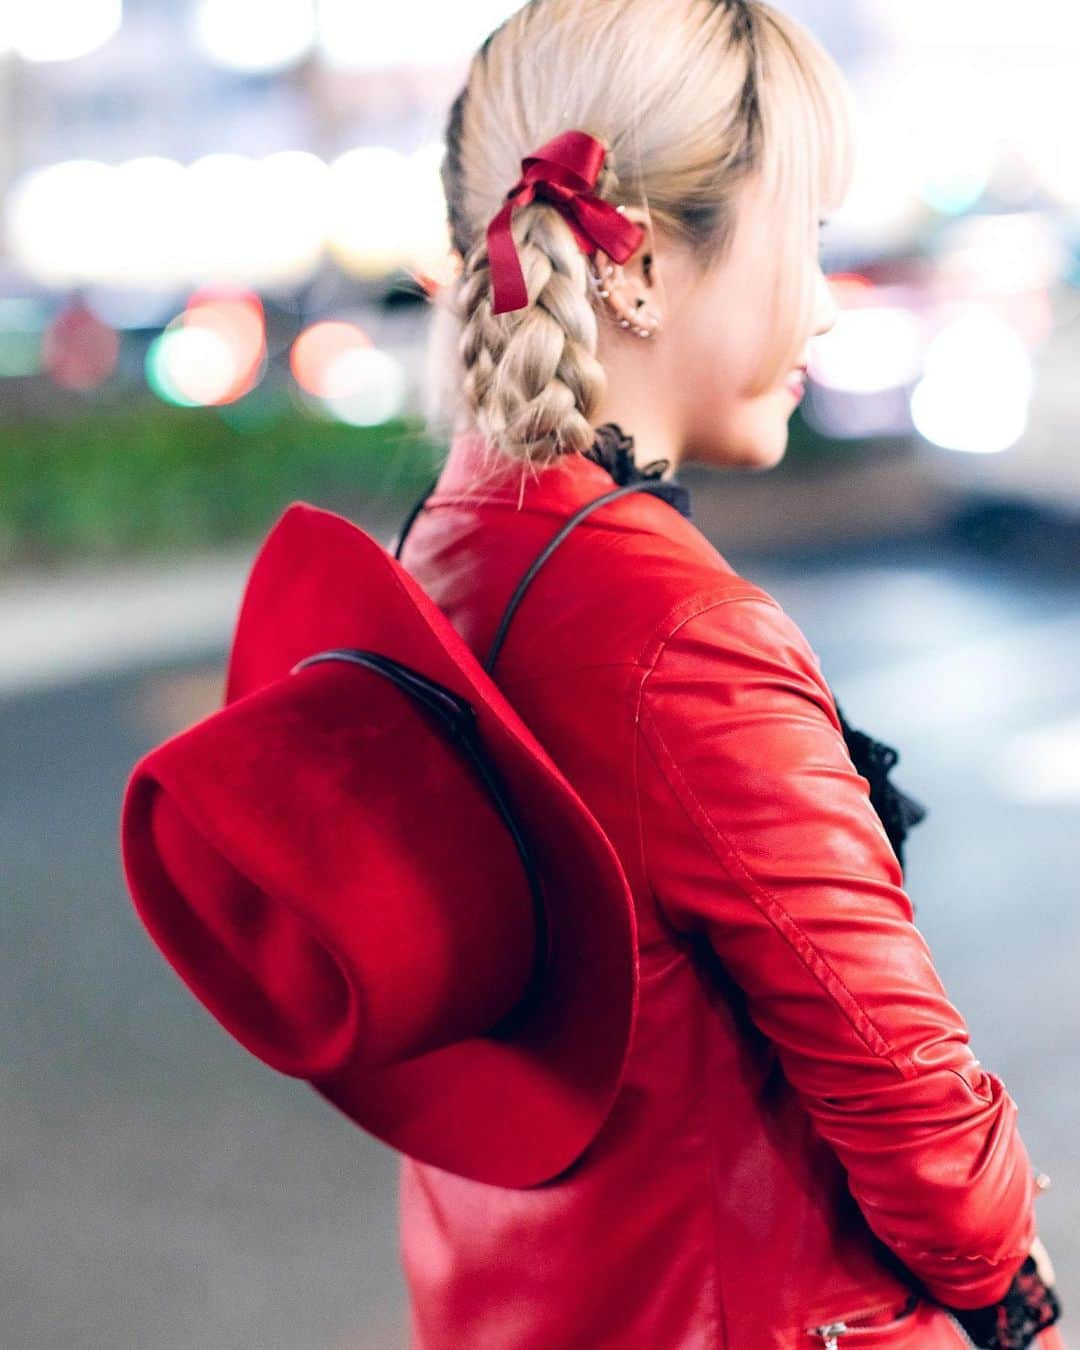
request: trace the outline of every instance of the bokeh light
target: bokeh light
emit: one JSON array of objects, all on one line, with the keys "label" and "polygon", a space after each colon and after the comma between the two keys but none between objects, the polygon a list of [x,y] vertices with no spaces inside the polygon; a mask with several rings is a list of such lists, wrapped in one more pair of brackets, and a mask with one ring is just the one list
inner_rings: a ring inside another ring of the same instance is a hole
[{"label": "bokeh light", "polygon": [[318,22],[320,52],[329,65],[357,70],[374,70],[404,66],[439,65],[471,53],[489,33],[520,6],[520,0],[470,0],[468,5],[423,4],[415,0],[399,0],[393,5],[380,7],[376,12],[354,0],[320,0]]},{"label": "bokeh light", "polygon": [[833,388],[856,392],[873,392],[903,385],[916,378],[922,368],[923,340],[920,323],[908,308],[881,304],[875,307],[842,309],[832,329],[814,339],[810,349],[809,374],[815,382]]},{"label": "bokeh light", "polygon": [[327,386],[334,391],[326,395],[324,400],[327,407],[339,421],[356,426],[372,426],[384,423],[402,413],[408,386],[406,373],[400,361],[389,353],[372,347],[344,351],[332,362],[327,372]]},{"label": "bokeh light", "polygon": [[72,159],[31,171],[13,185],[6,198],[6,246],[13,259],[31,279],[59,290],[101,273],[102,253],[108,254],[112,222],[107,208],[114,195],[115,170],[97,160]]},{"label": "bokeh light", "polygon": [[182,406],[214,406],[231,404],[250,392],[266,370],[265,321],[261,302],[255,293],[212,289],[195,292],[182,313],[176,316],[152,342],[146,356],[146,371],[149,384],[163,400]]},{"label": "bokeh light", "polygon": [[1033,383],[1032,362],[1024,342],[1015,329],[990,309],[977,309],[950,319],[929,342],[924,363],[925,373],[911,393],[911,416],[916,429],[929,441],[945,449],[977,453],[997,453],[1008,449],[1018,441],[1026,428]]},{"label": "bokeh light", "polygon": [[0,56],[7,47],[28,62],[57,62],[74,60],[94,52],[112,38],[120,28],[123,16],[122,0],[35,0],[31,5],[6,0],[0,8]]},{"label": "bokeh light", "polygon": [[89,284],[131,289],[157,289],[228,281],[269,290],[299,286],[318,269],[323,257],[330,174],[325,163],[309,151],[280,151],[259,159],[234,153],[205,155],[187,167],[162,156],[139,157],[114,166],[93,160],[69,160],[26,174],[14,185],[6,201],[6,235],[9,249],[27,275],[49,287]]},{"label": "bokeh light", "polygon": [[351,354],[365,351],[371,347],[371,340],[358,325],[345,321],[328,320],[314,323],[297,337],[290,351],[290,370],[301,389],[317,398],[326,399],[347,396],[356,390],[355,376],[350,376],[347,361]]},{"label": "bokeh light", "polygon": [[305,57],[312,49],[316,33],[316,0],[199,0],[193,16],[195,33],[203,49],[212,60],[242,72],[265,74],[284,69]]},{"label": "bokeh light", "polygon": [[205,403],[222,404],[234,402],[249,392],[261,373],[266,353],[264,311],[259,297],[253,292],[224,293],[206,289],[192,296],[182,316],[184,328],[205,330],[221,338],[229,352],[233,377],[226,388],[212,397],[198,400]]},{"label": "bokeh light", "polygon": [[415,262],[435,268],[447,252],[446,213],[438,172],[441,147],[426,146],[408,156],[383,146],[361,146],[346,152],[332,162],[327,228],[329,252],[342,267],[354,275],[373,276]]},{"label": "bokeh light", "polygon": [[56,316],[45,331],[42,346],[42,367],[57,385],[75,391],[89,391],[105,383],[115,370],[119,349],[119,340],[117,334],[77,300],[65,308]]}]

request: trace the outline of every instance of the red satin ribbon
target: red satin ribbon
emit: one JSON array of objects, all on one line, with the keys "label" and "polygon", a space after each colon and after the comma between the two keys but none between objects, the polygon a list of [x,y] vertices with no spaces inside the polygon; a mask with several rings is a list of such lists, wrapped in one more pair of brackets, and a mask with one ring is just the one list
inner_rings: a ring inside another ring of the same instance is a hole
[{"label": "red satin ribbon", "polygon": [[607,153],[604,144],[584,131],[572,130],[560,134],[521,161],[523,175],[507,194],[505,203],[486,229],[493,298],[494,315],[526,307],[530,301],[511,229],[513,211],[538,197],[553,203],[567,220],[581,250],[590,255],[599,247],[618,263],[624,262],[640,244],[646,231],[641,226],[628,219],[610,203],[592,193]]}]

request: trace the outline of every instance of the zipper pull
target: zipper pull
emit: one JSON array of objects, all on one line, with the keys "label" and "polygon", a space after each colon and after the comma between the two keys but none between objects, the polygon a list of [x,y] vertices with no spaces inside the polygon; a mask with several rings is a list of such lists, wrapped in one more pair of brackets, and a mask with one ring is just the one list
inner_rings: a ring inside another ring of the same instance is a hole
[{"label": "zipper pull", "polygon": [[838,1350],[838,1337],[850,1329],[845,1321],[838,1321],[811,1328],[812,1333],[821,1336],[824,1342],[823,1350]]}]

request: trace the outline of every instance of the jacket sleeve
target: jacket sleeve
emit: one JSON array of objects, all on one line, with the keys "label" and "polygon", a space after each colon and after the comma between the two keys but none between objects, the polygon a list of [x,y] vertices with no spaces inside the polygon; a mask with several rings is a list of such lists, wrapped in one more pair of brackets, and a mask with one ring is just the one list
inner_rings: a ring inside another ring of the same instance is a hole
[{"label": "jacket sleeve", "polygon": [[853,766],[818,658],[797,625],[766,591],[702,600],[655,642],[638,701],[637,805],[642,849],[659,914],[680,933],[704,935],[745,995],[751,1019],[774,1045],[786,1078],[846,1170],[850,1189],[870,1227],[939,1301],[961,1309],[986,1305],[1004,1295],[1036,1236],[1033,1170],[1016,1124],[1017,1106],[1002,1084],[971,1052],[967,1024],[948,999],[902,884],[902,870],[869,798],[869,785]]}]

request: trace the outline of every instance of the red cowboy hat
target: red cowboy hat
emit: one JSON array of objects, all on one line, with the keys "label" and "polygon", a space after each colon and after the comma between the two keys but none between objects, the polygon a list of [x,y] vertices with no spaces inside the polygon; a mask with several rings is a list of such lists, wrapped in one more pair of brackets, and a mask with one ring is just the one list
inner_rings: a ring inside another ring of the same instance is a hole
[{"label": "red cowboy hat", "polygon": [[125,878],[138,914],[170,964],[222,1025],[253,1054],[280,1072],[301,1078],[368,1132],[416,1159],[489,1184],[527,1188],[558,1175],[580,1156],[608,1116],[624,1071],[638,998],[637,936],[632,897],[618,858],[600,826],[436,604],[382,544],[340,515],[297,501],[286,509],[261,544],[247,581],[229,657],[223,707],[148,752],[133,768],[122,802],[121,848]]}]

